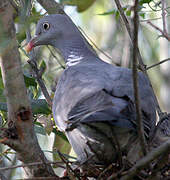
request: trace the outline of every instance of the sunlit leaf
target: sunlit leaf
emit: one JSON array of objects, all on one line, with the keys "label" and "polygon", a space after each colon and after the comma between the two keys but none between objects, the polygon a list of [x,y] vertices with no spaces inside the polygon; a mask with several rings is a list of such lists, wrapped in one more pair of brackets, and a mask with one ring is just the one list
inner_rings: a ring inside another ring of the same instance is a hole
[{"label": "sunlit leaf", "polygon": [[25,31],[21,31],[21,32],[16,33],[16,37],[18,41],[19,45],[24,39],[25,41],[26,37]]},{"label": "sunlit leaf", "polygon": [[118,21],[119,18],[119,11],[116,11],[116,16],[115,16]]},{"label": "sunlit leaf", "polygon": [[47,134],[50,135],[53,130],[53,123],[51,119],[51,115],[49,115],[45,120],[45,129]]},{"label": "sunlit leaf", "polygon": [[61,3],[66,5],[77,6],[77,10],[78,12],[82,12],[89,8],[96,0],[60,0]]},{"label": "sunlit leaf", "polygon": [[145,13],[139,13],[139,17],[140,15],[144,20],[145,16]]},{"label": "sunlit leaf", "polygon": [[131,16],[131,10],[127,10],[126,13],[127,16]]},{"label": "sunlit leaf", "polygon": [[154,0],[140,0],[139,3],[141,5],[146,4],[144,3],[149,3]]},{"label": "sunlit leaf", "polygon": [[26,86],[27,87],[32,86],[37,87],[37,84],[35,78],[34,78],[24,75],[24,79]]},{"label": "sunlit leaf", "polygon": [[[64,157],[68,158],[66,159],[71,159],[76,160],[77,158],[73,156],[71,156],[67,154],[62,153]],[[43,150],[44,152],[48,152],[54,154],[58,153],[57,152],[56,150],[51,151],[47,150]]]},{"label": "sunlit leaf", "polygon": [[53,128],[53,133],[54,133],[59,136],[64,140],[68,142],[68,140],[64,133],[60,131],[57,130],[57,128]]},{"label": "sunlit leaf", "polygon": [[106,12],[98,14],[99,15],[111,15],[116,13],[116,10],[115,9],[107,12]]},{"label": "sunlit leaf", "polygon": [[[53,151],[55,152],[55,148],[56,149],[62,153],[63,154],[69,154],[70,150],[71,150],[71,146],[68,141],[66,141],[61,137],[57,135],[55,135],[55,137],[53,145]],[[53,153],[53,159],[54,161],[59,160],[60,160],[60,156],[57,154],[59,153]]]}]

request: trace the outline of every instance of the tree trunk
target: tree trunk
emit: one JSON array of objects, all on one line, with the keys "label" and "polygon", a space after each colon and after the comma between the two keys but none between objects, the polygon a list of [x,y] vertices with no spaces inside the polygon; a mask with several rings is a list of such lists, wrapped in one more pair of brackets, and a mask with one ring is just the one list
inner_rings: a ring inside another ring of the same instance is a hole
[{"label": "tree trunk", "polygon": [[29,101],[28,99],[22,71],[20,57],[17,45],[15,28],[13,20],[14,14],[14,10],[10,3],[10,1],[6,0],[0,0],[0,22],[1,26],[0,33],[0,61],[3,81],[5,88],[5,92],[7,100],[8,110],[8,129],[2,129],[0,136],[0,142],[9,146],[17,152],[18,157],[23,163],[38,162],[42,162],[42,165],[32,166],[26,168],[28,176],[34,176],[38,177],[47,176],[55,176],[54,172],[51,166],[46,164],[47,160],[39,146],[36,135],[34,131],[33,117]]}]

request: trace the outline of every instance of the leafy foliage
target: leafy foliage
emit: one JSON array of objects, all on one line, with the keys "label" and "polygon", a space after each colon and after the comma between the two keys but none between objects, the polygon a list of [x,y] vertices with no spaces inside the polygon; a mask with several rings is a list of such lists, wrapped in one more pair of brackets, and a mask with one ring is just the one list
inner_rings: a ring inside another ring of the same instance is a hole
[{"label": "leafy foliage", "polygon": [[[85,12],[80,18],[88,28],[89,32],[91,31],[95,34],[94,38],[101,49],[112,55],[118,64],[129,67],[131,64],[130,60],[131,58],[131,52],[130,43],[125,32],[120,23],[120,15],[118,10],[114,5],[113,1],[97,0],[99,1],[91,0],[60,0],[60,3],[64,5],[76,6],[78,12]],[[18,3],[19,10],[15,18],[15,22],[17,30],[17,34],[16,35],[18,43],[18,47],[20,47],[25,82],[30,100],[35,122],[34,123],[35,132],[42,135],[44,137],[48,137],[52,134],[54,138],[52,150],[52,160],[59,160],[59,156],[56,152],[56,149],[61,151],[63,153],[70,154],[71,147],[66,137],[62,132],[58,131],[57,127],[54,125],[54,121],[52,117],[52,112],[45,99],[38,84],[26,62],[28,59],[28,55],[24,53],[23,47],[26,43],[26,29],[30,28],[32,33],[34,34],[34,27],[37,22],[44,14],[36,1],[34,1],[30,17],[22,18],[22,16],[25,12],[20,6],[20,1],[14,1]],[[60,62],[61,60],[60,56],[54,57],[44,46],[43,50],[36,49],[37,61],[38,66],[42,73],[42,77],[50,95],[52,98],[54,95],[54,90],[59,76],[62,71],[60,66],[56,63],[56,57]],[[147,65],[158,61],[161,53],[161,45],[157,40],[158,36],[154,31],[150,29],[144,24],[142,24],[140,35],[140,50],[141,50]],[[141,19],[150,18],[157,18],[156,12],[161,10],[160,5],[157,1],[151,0],[139,0],[139,14]],[[0,127],[7,126],[7,106],[2,77],[0,73]],[[160,67],[155,69],[150,74],[155,86],[158,84],[156,88],[158,95],[163,81],[163,76],[157,78],[157,76],[161,71]],[[131,20],[133,13],[133,7],[129,1],[123,1],[120,3],[124,4],[123,10],[126,16]],[[0,156],[12,161],[9,155],[13,153],[8,149],[0,153]],[[44,122],[40,121],[40,116],[46,117]],[[115,16],[113,27],[113,21],[112,16]],[[105,22],[108,26],[104,29]],[[109,16],[109,21],[106,20]],[[169,13],[167,9],[166,13]],[[111,26],[112,33],[110,30]],[[167,82],[169,82],[167,77]]]},{"label": "leafy foliage", "polygon": [[96,0],[60,0],[61,3],[67,5],[76,6],[77,7],[77,11],[80,12],[82,12],[88,9]]}]

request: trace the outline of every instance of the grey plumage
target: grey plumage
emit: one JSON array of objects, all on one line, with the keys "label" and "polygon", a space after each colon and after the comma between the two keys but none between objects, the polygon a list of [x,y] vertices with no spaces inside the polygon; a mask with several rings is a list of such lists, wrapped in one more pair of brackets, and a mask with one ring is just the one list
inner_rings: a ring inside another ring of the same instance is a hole
[{"label": "grey plumage", "polygon": [[[99,59],[76,27],[68,17],[64,15],[50,15],[41,19],[37,25],[36,34],[37,36],[31,41],[34,46],[43,45],[52,45],[60,50],[65,60],[67,67],[62,74],[58,82],[53,103],[53,115],[58,128],[65,133],[73,148],[77,155],[80,162],[86,162],[89,158],[89,162],[102,163],[109,163],[114,161],[117,157],[117,152],[120,151],[128,155],[128,152],[132,152],[132,146],[134,142],[136,143],[138,138],[137,135],[136,116],[134,104],[132,73],[131,69],[113,66]],[[152,91],[146,76],[142,73],[138,73],[139,87],[142,116],[146,138],[149,139],[155,128],[156,117],[156,113]],[[50,23],[49,29],[45,30],[42,25],[45,23]]]}]

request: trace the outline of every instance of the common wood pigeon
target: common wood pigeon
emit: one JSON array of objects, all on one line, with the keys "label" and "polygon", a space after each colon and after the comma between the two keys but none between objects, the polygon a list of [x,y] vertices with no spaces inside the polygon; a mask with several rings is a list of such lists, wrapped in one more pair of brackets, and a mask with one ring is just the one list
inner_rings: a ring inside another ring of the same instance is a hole
[{"label": "common wood pigeon", "polygon": [[[29,42],[26,48],[29,52],[34,46],[45,45],[50,45],[60,50],[66,64],[66,68],[62,74],[57,85],[55,95],[53,101],[53,115],[58,128],[62,131],[64,131],[76,154],[80,162],[108,163],[116,161],[117,156],[117,151],[127,155],[133,146],[135,141],[138,140],[137,131],[136,115],[134,101],[134,96],[132,76],[132,72],[129,68],[117,67],[103,61],[96,55],[88,43],[69,17],[65,15],[55,14],[46,16],[39,20],[36,29],[35,37]],[[140,99],[143,124],[144,124],[145,137],[149,139],[155,127],[156,119],[156,110],[151,88],[146,76],[139,71],[138,75]]]}]

